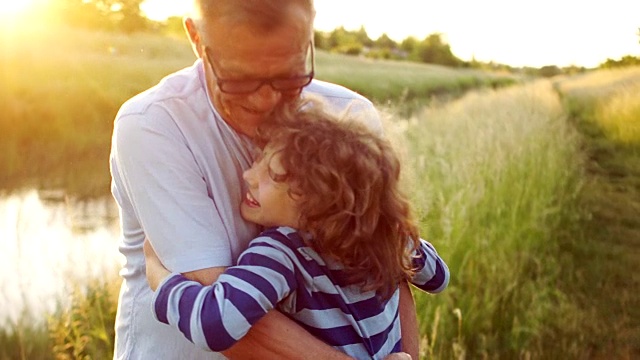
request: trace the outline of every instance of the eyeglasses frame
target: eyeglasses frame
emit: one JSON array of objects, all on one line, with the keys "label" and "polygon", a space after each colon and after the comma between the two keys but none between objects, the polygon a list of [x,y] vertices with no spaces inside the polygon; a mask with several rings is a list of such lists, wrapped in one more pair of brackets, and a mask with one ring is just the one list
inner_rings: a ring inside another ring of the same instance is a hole
[{"label": "eyeglasses frame", "polygon": [[[206,55],[209,66],[215,77],[216,83],[221,92],[234,95],[247,95],[256,92],[266,84],[268,84],[274,91],[292,91],[296,90],[299,91],[306,86],[311,83],[315,75],[315,54],[313,42],[309,41],[309,49],[311,57],[311,71],[304,75],[288,77],[270,78],[256,78],[244,80],[240,80],[222,79],[215,70],[213,63],[213,57],[211,56],[210,47],[206,46],[203,48]],[[233,91],[225,91],[225,84],[237,82],[245,82],[247,81],[256,81],[258,86],[254,89],[249,91],[239,91],[241,92]],[[302,79],[306,77],[308,81],[299,87],[291,89],[278,89],[273,83],[280,80]]]}]

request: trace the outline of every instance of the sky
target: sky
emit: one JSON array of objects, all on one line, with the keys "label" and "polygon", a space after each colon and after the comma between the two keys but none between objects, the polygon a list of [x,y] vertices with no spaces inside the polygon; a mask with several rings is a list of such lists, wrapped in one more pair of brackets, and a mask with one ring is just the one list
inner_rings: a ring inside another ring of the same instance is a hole
[{"label": "sky", "polygon": [[[546,65],[595,67],[609,58],[618,59],[625,55],[640,56],[640,0],[594,0],[588,1],[566,0],[444,0],[315,0],[316,14],[315,29],[323,31],[330,31],[340,26],[350,30],[356,30],[364,26],[370,38],[375,39],[384,33],[399,43],[408,36],[413,36],[421,40],[432,33],[440,33],[449,44],[454,55],[463,60],[492,61],[517,67],[524,66],[542,67]],[[187,12],[190,1],[156,0],[146,0],[142,7],[149,17],[159,19],[174,15],[180,16]]]}]

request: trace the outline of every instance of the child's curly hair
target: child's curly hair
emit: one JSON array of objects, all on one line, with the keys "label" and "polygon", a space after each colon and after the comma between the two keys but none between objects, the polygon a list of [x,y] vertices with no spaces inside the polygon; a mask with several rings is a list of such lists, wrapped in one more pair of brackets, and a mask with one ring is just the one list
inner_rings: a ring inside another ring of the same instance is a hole
[{"label": "child's curly hair", "polygon": [[293,196],[300,197],[300,229],[309,232],[313,237],[313,248],[324,256],[333,257],[343,264],[350,283],[362,284],[364,290],[374,290],[384,298],[388,298],[396,289],[398,282],[413,275],[411,256],[419,243],[418,229],[412,215],[409,203],[399,188],[400,162],[389,141],[371,131],[356,119],[339,119],[325,112],[316,100],[279,111],[272,120],[258,131],[257,142],[263,145],[270,144],[279,149],[280,160],[285,172],[274,180],[288,182]]}]

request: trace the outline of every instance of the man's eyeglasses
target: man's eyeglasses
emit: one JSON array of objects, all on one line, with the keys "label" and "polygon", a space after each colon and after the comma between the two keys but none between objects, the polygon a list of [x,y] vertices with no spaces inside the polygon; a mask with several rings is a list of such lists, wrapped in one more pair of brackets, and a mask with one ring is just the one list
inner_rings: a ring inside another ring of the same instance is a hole
[{"label": "man's eyeglasses", "polygon": [[204,49],[211,69],[216,78],[216,82],[219,88],[223,93],[234,94],[249,94],[254,92],[261,88],[264,84],[269,84],[274,90],[283,92],[298,91],[311,82],[314,76],[314,48],[312,43],[310,43],[311,70],[308,74],[299,76],[276,78],[260,78],[241,80],[222,79],[216,72],[214,68],[211,53],[208,47]]}]

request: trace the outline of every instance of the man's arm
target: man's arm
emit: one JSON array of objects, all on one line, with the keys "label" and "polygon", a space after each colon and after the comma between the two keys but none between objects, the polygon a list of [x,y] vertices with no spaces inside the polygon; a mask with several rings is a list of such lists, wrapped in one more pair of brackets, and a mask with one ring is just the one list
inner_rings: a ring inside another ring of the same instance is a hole
[{"label": "man's arm", "polygon": [[276,310],[271,310],[252,327],[247,334],[229,349],[222,353],[230,359],[308,359],[312,360],[323,359],[352,359],[350,357],[314,337],[292,320]]},{"label": "man's arm", "polygon": [[406,281],[400,283],[400,291],[399,310],[401,326],[402,342],[402,350],[410,355],[412,359],[419,359],[419,344],[420,340],[419,333],[419,326],[416,311],[415,304],[410,287]]}]

